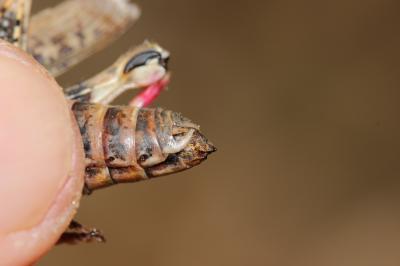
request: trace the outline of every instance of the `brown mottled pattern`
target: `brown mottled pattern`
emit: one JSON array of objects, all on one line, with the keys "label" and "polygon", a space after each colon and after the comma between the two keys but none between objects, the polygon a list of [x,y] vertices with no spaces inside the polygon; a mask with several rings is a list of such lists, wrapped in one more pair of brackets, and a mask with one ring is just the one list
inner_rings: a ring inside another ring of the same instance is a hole
[{"label": "brown mottled pattern", "polygon": [[86,169],[85,178],[86,192],[111,185],[115,183],[135,181],[146,178],[145,172],[137,163],[135,147],[136,142],[136,120],[139,109],[130,107],[120,107],[104,106],[99,104],[83,103],[77,102],[73,104],[72,110],[78,123],[84,144]]},{"label": "brown mottled pattern", "polygon": [[109,186],[115,182],[111,178],[105,161],[102,138],[103,132],[104,116],[107,110],[105,106],[87,103],[75,103],[72,108],[76,118],[82,137],[85,154],[85,162],[86,166],[85,179],[85,184],[86,190],[91,191],[92,189]]},{"label": "brown mottled pattern", "polygon": [[13,35],[14,37],[14,29],[16,26],[17,21],[16,20],[15,14],[11,12],[7,12],[1,8],[0,13],[0,38],[11,43],[15,42]]},{"label": "brown mottled pattern", "polygon": [[146,172],[137,163],[137,159],[135,147],[136,147],[136,128],[137,114],[140,110],[137,108],[121,107],[109,107],[105,117],[103,128],[104,128],[103,135],[104,154],[106,163],[109,168],[110,173],[113,180],[118,183],[135,181],[146,178]]},{"label": "brown mottled pattern", "polygon": [[30,24],[28,36],[29,40],[28,52],[31,54],[55,76],[61,74],[80,61],[105,47],[123,33],[132,23],[138,19],[140,12],[137,6],[127,1],[115,0],[102,1],[101,5],[98,0],[67,0],[52,8],[45,9],[34,16]]},{"label": "brown mottled pattern", "polygon": [[27,38],[26,33],[28,25],[31,6],[31,0],[4,0],[0,2],[0,39],[7,41],[18,47],[25,50],[27,43]]},{"label": "brown mottled pattern", "polygon": [[[206,159],[208,154],[216,150],[212,144],[196,129],[199,127],[177,113],[159,108],[154,109],[146,108],[141,109],[127,106],[107,106],[93,103],[75,102],[71,107],[78,124],[83,141],[86,168],[85,175],[85,193],[89,193],[94,190],[118,183],[133,182],[184,170],[192,167]],[[177,145],[183,140],[185,135],[194,130],[191,138],[182,148],[174,153],[163,151],[163,147],[167,148]],[[174,130],[180,133],[174,135]]]},{"label": "brown mottled pattern", "polygon": [[140,165],[144,167],[152,166],[165,160],[166,158],[162,151],[158,141],[158,137],[156,133],[155,113],[156,109],[141,109],[139,112],[137,124],[136,137],[139,140],[136,146],[136,152],[138,155],[138,160]]}]

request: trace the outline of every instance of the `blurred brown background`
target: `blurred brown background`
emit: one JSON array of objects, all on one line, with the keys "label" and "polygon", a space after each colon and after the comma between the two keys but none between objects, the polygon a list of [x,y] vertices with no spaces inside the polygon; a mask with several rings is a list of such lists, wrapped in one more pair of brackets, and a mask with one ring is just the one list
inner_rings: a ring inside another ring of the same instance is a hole
[{"label": "blurred brown background", "polygon": [[[78,217],[81,222],[101,228],[109,238],[106,245],[58,246],[37,265],[144,265],[149,266],[260,265],[352,265],[400,265],[400,128],[399,124],[400,98],[400,2],[387,0],[305,1],[288,0],[284,1],[139,0],[143,13],[141,21],[111,48],[93,57],[60,79],[61,84],[67,85],[87,77],[105,67],[127,48],[147,38],[158,41],[172,52],[173,81],[170,89],[155,104],[179,111],[201,124],[204,132],[220,149],[198,168],[177,175],[141,183],[119,186],[101,191],[83,200]],[[34,11],[60,1],[35,1]]]}]

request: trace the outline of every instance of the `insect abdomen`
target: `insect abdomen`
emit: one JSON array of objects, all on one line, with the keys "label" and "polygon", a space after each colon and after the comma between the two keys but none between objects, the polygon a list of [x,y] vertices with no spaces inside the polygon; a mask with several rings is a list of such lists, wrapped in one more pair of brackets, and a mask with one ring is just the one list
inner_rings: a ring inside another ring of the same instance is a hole
[{"label": "insect abdomen", "polygon": [[137,162],[136,153],[136,125],[138,114],[141,109],[129,107],[114,107],[88,103],[81,103],[75,102],[72,108],[81,132],[85,154],[85,163],[86,167],[85,176],[85,192],[89,193],[90,191],[117,183],[138,181],[147,178],[145,171]]},{"label": "insect abdomen", "polygon": [[106,106],[99,104],[76,102],[71,105],[82,137],[85,154],[85,188],[84,193],[88,194],[95,189],[109,186],[117,183],[132,182],[183,171],[197,165],[206,159],[208,155],[217,149],[200,132],[198,126],[178,113],[158,108],[154,109],[148,108],[137,108],[125,106]]}]

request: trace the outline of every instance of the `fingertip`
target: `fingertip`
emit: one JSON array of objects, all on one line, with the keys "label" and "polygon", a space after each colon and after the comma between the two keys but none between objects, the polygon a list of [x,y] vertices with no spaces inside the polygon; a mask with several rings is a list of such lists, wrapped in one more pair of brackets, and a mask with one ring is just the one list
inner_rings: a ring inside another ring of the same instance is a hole
[{"label": "fingertip", "polygon": [[12,265],[23,265],[40,256],[52,246],[69,222],[73,215],[78,204],[83,184],[82,176],[83,172],[83,153],[82,144],[67,103],[60,88],[41,66],[28,56],[10,45],[0,43],[0,170],[0,262],[8,262]]}]

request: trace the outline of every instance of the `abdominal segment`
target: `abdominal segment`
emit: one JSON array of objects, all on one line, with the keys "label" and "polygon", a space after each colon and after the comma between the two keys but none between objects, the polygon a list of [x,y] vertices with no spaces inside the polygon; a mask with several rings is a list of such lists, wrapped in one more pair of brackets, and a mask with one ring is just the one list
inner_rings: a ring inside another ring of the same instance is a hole
[{"label": "abdominal segment", "polygon": [[114,107],[88,103],[74,103],[72,109],[78,123],[82,137],[85,154],[85,163],[86,167],[85,178],[85,193],[91,192],[92,190],[123,182],[132,182],[148,178],[143,168],[137,163],[136,152],[136,125],[138,114],[141,109],[126,107]]}]

